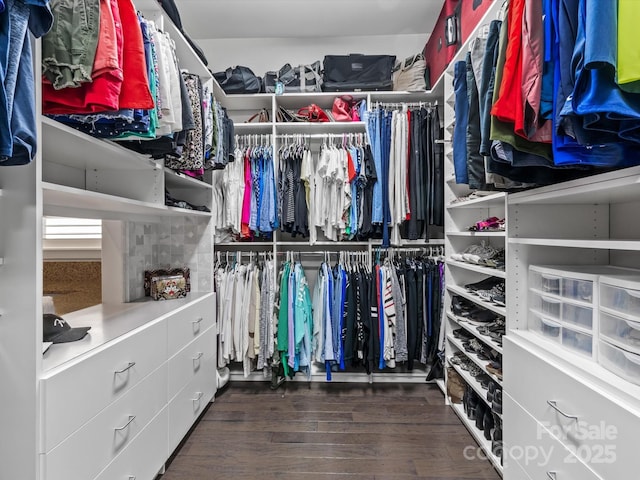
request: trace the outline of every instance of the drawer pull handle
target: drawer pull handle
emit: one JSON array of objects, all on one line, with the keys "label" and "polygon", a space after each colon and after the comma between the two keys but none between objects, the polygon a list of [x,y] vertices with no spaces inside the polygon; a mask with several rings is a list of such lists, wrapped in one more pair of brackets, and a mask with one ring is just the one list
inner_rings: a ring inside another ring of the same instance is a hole
[{"label": "drawer pull handle", "polygon": [[194,403],[199,402],[203,395],[203,392],[197,392],[196,394],[196,398],[192,399],[192,400]]},{"label": "drawer pull handle", "polygon": [[550,480],[557,480],[557,472],[553,471],[549,471],[551,472],[547,472],[547,475]]},{"label": "drawer pull handle", "polygon": [[117,370],[113,373],[117,374],[121,374],[124,373],[136,365],[136,362],[130,362],[129,361],[128,366],[121,370]]},{"label": "drawer pull handle", "polygon": [[204,353],[203,352],[199,352],[194,358],[193,356],[193,360],[194,362],[199,360],[203,357]]},{"label": "drawer pull handle", "polygon": [[136,416],[134,415],[129,415],[129,419],[125,425],[121,427],[117,428],[115,428],[115,431],[121,431],[125,429],[135,420]]},{"label": "drawer pull handle", "polygon": [[192,324],[196,324],[198,325],[204,320],[202,319],[204,318],[200,317],[196,320],[192,321]]},{"label": "drawer pull handle", "polygon": [[136,480],[136,476],[130,475],[128,476],[128,480]]},{"label": "drawer pull handle", "polygon": [[578,416],[574,415],[570,415],[563,412],[557,405],[557,401],[547,400],[547,404],[550,406],[559,413],[566,418],[575,420],[577,423],[578,419]]}]

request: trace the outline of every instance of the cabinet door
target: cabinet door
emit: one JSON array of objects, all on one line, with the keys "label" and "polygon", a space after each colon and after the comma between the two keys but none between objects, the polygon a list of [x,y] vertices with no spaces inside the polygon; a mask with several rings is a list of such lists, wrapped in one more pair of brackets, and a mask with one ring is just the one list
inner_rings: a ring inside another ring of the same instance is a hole
[{"label": "cabinet door", "polygon": [[49,451],[108,405],[122,397],[145,377],[167,360],[167,337],[166,322],[160,321],[111,344],[86,358],[81,359],[43,379],[41,383],[42,394],[43,424],[41,454]]},{"label": "cabinet door", "polygon": [[190,342],[195,339],[215,324],[215,296],[211,295],[168,317],[168,333],[169,345],[168,356],[170,357],[174,355]]},{"label": "cabinet door", "polygon": [[[44,455],[45,480],[84,480],[93,478],[136,439],[146,426],[166,405],[167,366],[164,364],[118,400],[109,406],[50,452]],[[164,453],[168,453],[165,446]]]}]

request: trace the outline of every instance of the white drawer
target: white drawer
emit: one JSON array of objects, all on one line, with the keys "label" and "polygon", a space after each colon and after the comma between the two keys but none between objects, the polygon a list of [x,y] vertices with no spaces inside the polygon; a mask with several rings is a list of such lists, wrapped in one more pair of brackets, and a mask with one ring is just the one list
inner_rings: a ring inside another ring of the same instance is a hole
[{"label": "white drawer", "polygon": [[634,321],[614,315],[601,310],[600,313],[600,339],[616,345],[630,352],[640,355],[640,322]]},{"label": "white drawer", "polygon": [[125,395],[105,409],[66,440],[44,456],[44,480],[85,480],[93,478],[130,444],[145,427],[166,405],[167,366],[165,364],[147,377]]},{"label": "white drawer", "polygon": [[[550,433],[544,426],[539,423],[506,393],[503,396],[503,410],[505,418],[503,435],[504,441],[504,460],[506,472],[527,472],[528,477],[523,476],[509,477],[509,480],[521,479],[542,480],[603,480],[580,460],[585,452],[578,452],[578,457]],[[515,463],[519,468],[514,468]]]},{"label": "white drawer", "polygon": [[206,368],[208,369],[215,368],[216,362],[216,328],[210,328],[185,347],[177,354],[173,357],[169,359],[169,393],[168,397],[170,401],[201,369]]},{"label": "white drawer", "polygon": [[165,322],[155,322],[137,333],[133,333],[113,342],[94,354],[43,379],[41,383],[42,397],[42,418],[43,424],[41,453],[49,451],[112,402],[120,398],[150,373],[159,367],[166,359],[167,332]]},{"label": "white drawer", "polygon": [[151,422],[112,463],[97,476],[94,480],[154,480],[168,457],[168,432],[167,428],[168,418],[168,410],[166,406]]},{"label": "white drawer", "polygon": [[169,454],[173,452],[198,417],[203,411],[212,398],[215,392],[216,378],[215,364],[207,361],[195,375],[186,387],[177,394],[169,404]]},{"label": "white drawer", "polygon": [[627,281],[623,279],[608,278],[604,278],[600,286],[601,296],[600,305],[622,315],[626,315],[629,318],[640,322],[640,283],[636,281]]},{"label": "white drawer", "polygon": [[215,324],[215,297],[212,295],[201,299],[188,307],[168,317],[168,356],[170,357],[174,355],[190,342],[196,338]]},{"label": "white drawer", "polygon": [[[575,373],[564,372],[558,367],[529,350],[521,347],[505,336],[504,355],[510,359],[504,366],[505,384],[511,396],[540,423],[550,430],[566,445],[576,451],[585,451],[595,456],[606,448],[613,449],[617,460],[612,463],[601,462],[587,463],[599,475],[608,480],[627,478],[629,471],[635,471],[639,466],[637,447],[637,434],[640,430],[640,413],[628,407],[602,391],[597,391],[581,381],[579,376]],[[566,418],[547,402],[555,402],[556,408],[568,415],[578,418]]]}]

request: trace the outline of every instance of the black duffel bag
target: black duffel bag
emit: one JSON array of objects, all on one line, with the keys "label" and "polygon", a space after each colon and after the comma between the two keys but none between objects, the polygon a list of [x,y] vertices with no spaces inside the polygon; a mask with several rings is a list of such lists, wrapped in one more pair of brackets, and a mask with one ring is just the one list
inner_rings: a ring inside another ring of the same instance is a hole
[{"label": "black duffel bag", "polygon": [[243,66],[228,67],[225,71],[214,73],[214,77],[226,94],[247,94],[260,93],[262,86],[262,79],[256,76],[250,68]]},{"label": "black duffel bag", "polygon": [[392,71],[396,60],[396,56],[384,55],[371,55],[352,54],[348,55],[327,55],[324,59],[324,77],[323,90],[328,92],[349,91],[365,91],[392,90],[393,86],[392,77]]},{"label": "black duffel bag", "polygon": [[301,65],[297,67],[293,67],[287,63],[277,71],[270,71],[265,73],[264,80],[264,87],[263,91],[266,93],[275,93],[276,90],[275,85],[277,81],[283,82],[284,92],[290,93],[309,92],[320,92],[322,84],[321,67],[320,62],[317,61],[309,65]]}]

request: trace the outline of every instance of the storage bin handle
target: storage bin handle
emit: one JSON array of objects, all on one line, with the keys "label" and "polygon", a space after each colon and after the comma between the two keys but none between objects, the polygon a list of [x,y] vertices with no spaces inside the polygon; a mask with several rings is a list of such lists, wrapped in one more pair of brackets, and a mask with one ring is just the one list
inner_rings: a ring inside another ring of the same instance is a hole
[{"label": "storage bin handle", "polygon": [[550,406],[559,413],[566,418],[575,420],[577,423],[578,419],[578,416],[574,415],[570,415],[562,411],[557,405],[557,401],[553,400],[547,400],[547,404]]},{"label": "storage bin handle", "polygon": [[204,354],[203,352],[198,352],[198,353],[194,358],[193,356],[193,360],[194,362],[200,360]]},{"label": "storage bin handle", "polygon": [[624,355],[627,360],[635,364],[636,365],[640,365],[640,355],[636,355],[632,353],[624,351],[625,350],[620,349],[620,350]]},{"label": "storage bin handle", "polygon": [[640,323],[638,322],[633,321],[629,320],[622,320],[631,328],[635,330],[640,330]]},{"label": "storage bin handle", "polygon": [[128,480],[136,480],[136,476],[132,475],[129,475],[128,478]]},{"label": "storage bin handle", "polygon": [[203,320],[202,316],[201,318],[200,316],[199,318],[193,321],[192,320],[192,324],[200,324]]},{"label": "storage bin handle", "polygon": [[627,294],[635,298],[640,298],[640,291],[636,290],[624,289]]},{"label": "storage bin handle", "polygon": [[126,424],[121,427],[113,429],[116,431],[121,431],[125,429],[135,420],[136,416],[134,415],[129,415],[129,419]]},{"label": "storage bin handle", "polygon": [[547,475],[550,480],[557,480],[557,472],[553,471],[549,471],[548,470]]}]

